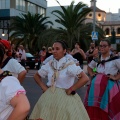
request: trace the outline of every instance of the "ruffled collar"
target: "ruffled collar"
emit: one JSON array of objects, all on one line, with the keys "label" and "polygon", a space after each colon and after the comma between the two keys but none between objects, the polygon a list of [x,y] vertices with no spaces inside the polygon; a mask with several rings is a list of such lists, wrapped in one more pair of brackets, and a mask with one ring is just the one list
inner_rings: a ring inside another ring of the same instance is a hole
[{"label": "ruffled collar", "polygon": [[53,58],[52,62],[52,66],[56,69],[58,70],[63,68],[64,66],[67,62],[67,58],[65,57],[64,57],[59,60],[59,61]]}]

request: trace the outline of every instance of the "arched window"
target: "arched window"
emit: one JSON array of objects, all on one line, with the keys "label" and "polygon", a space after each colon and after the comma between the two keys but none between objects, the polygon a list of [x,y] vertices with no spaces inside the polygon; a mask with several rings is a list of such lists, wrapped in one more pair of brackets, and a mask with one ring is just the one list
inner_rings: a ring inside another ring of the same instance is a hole
[{"label": "arched window", "polygon": [[91,14],[90,12],[89,17],[92,17],[92,13]]},{"label": "arched window", "polygon": [[117,29],[117,34],[120,34],[120,28]]},{"label": "arched window", "polygon": [[109,27],[108,29],[107,27],[105,31],[106,35],[109,35],[110,33]]},{"label": "arched window", "polygon": [[99,12],[98,17],[101,17],[101,14]]}]

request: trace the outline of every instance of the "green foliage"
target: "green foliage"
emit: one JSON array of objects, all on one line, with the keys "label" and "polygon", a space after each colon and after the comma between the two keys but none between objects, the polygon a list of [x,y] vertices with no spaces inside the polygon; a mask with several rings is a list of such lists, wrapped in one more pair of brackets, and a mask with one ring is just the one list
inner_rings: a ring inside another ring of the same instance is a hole
[{"label": "green foliage", "polygon": [[[52,11],[52,14],[56,16],[58,18],[54,21],[56,22],[62,26],[62,27],[57,28],[55,29],[51,28],[47,29],[47,27],[46,27],[48,23],[52,25],[52,22],[47,20],[49,18],[47,17],[43,17],[43,15],[36,14],[32,14],[28,12],[28,14],[21,14],[21,16],[15,16],[17,17],[13,18],[13,21],[10,27],[11,35],[11,40],[17,44],[23,44],[23,45],[28,47],[28,49],[32,52],[36,51],[39,47],[40,50],[44,44],[47,47],[52,46],[52,45],[55,40],[62,39],[66,40],[70,48],[72,48],[73,47],[75,42],[78,41],[81,43],[81,47],[86,51],[88,48],[91,41],[91,33],[93,29],[93,25],[94,24],[90,23],[85,24],[86,16],[91,10],[87,5],[81,2],[80,2],[76,5],[74,5],[74,2],[70,2],[72,3],[68,6],[66,7],[60,5],[59,1],[58,3],[62,9],[60,10],[56,10]],[[102,36],[103,37],[104,34],[101,28],[97,26],[96,27],[96,31],[97,31],[99,35],[99,40]]]},{"label": "green foliage", "polygon": [[[70,47],[72,48],[72,46],[75,41],[79,41],[80,40],[80,36],[81,26],[83,26],[83,23],[87,14],[92,10],[88,8],[87,7],[86,9],[87,5],[82,3],[83,2],[80,2],[76,5],[74,5],[74,2],[71,2],[71,5],[67,7],[62,6],[60,5],[60,6],[62,10],[63,11],[56,10],[51,13],[57,17],[57,19],[55,21],[63,26],[63,28],[57,28],[60,29],[62,33],[62,37],[64,38],[65,36],[66,40],[67,41],[68,41]],[[59,4],[61,3],[57,3]],[[63,33],[62,31],[63,29]]]},{"label": "green foliage", "polygon": [[[87,5],[81,2],[80,2],[76,5],[74,5],[74,2],[70,2],[72,3],[68,6],[67,7],[61,6],[59,2],[57,1],[60,6],[62,10],[56,10],[52,11],[52,14],[56,16],[58,18],[55,21],[59,24],[63,26],[61,27],[60,27],[56,30],[59,31],[58,34],[59,37],[66,40],[68,43],[70,47],[71,48],[72,48],[75,42],[78,41],[83,45],[81,46],[85,49],[84,50],[88,49],[88,45],[91,41],[91,35],[93,28],[93,24],[91,23],[85,24],[86,16],[91,10]],[[104,33],[103,33],[102,29],[97,26],[96,25],[96,29],[99,33],[100,31],[99,37],[103,36]],[[56,31],[56,35],[57,37],[57,33]]]},{"label": "green foliage", "polygon": [[[35,48],[36,49],[38,49],[39,45],[38,43],[40,40],[40,36],[45,29],[46,31],[46,24],[52,24],[52,22],[51,21],[47,21],[47,18],[49,17],[43,17],[43,15],[37,14],[32,14],[29,12],[26,14],[22,14],[19,16],[14,17],[13,20],[13,21],[10,27],[11,36],[10,36],[12,41],[16,42],[18,45],[18,43],[27,46],[30,51],[34,51]],[[34,47],[34,48],[33,50],[33,45]]]}]

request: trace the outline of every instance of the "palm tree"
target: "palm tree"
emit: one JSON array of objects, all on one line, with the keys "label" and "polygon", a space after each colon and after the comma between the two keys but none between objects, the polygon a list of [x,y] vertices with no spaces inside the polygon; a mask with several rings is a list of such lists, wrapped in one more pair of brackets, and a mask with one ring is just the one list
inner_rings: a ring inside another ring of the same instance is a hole
[{"label": "palm tree", "polygon": [[[63,11],[55,10],[51,13],[53,14],[58,18],[55,21],[63,26],[63,28],[58,28],[62,30],[66,29],[64,30],[66,30],[67,37],[71,47],[72,47],[72,45],[74,38],[74,34],[79,32],[79,29],[83,23],[85,19],[85,16],[92,10],[88,8],[86,8],[87,6],[88,5],[81,3],[83,2],[79,2],[75,7],[74,5],[74,1],[70,3],[72,4],[66,8],[65,7],[60,5],[60,6],[62,10]],[[57,2],[60,4],[58,1]],[[85,7],[86,9],[84,9]]]},{"label": "palm tree", "polygon": [[26,14],[21,14],[21,16],[15,16],[17,17],[13,18],[13,21],[10,27],[11,29],[10,28],[11,32],[11,36],[10,37],[15,41],[16,39],[18,44],[23,43],[21,44],[27,45],[30,50],[33,50],[33,45],[36,50],[39,46],[38,47],[38,42],[40,39],[39,37],[41,33],[45,30],[46,30],[46,27],[48,23],[51,24],[52,24],[52,22],[47,20],[48,17],[43,17],[43,15],[37,14],[32,14],[29,12]]},{"label": "palm tree", "polygon": [[[60,32],[58,32],[58,36],[62,36],[61,37],[66,39],[70,45],[70,47],[72,47],[75,41],[79,41],[84,44],[85,44],[89,41],[86,39],[91,39],[92,26],[92,22],[91,24],[84,24],[85,19],[86,21],[86,16],[91,10],[91,9],[87,7],[87,5],[81,2],[80,2],[76,5],[74,5],[74,1],[72,2],[71,2],[70,6],[67,7],[61,6],[59,2],[57,1],[60,6],[62,10],[63,11],[55,10],[51,13],[57,17],[57,19],[55,21],[63,26],[64,27],[60,27],[56,30]],[[102,30],[98,27],[96,28],[99,29],[100,32]]]}]

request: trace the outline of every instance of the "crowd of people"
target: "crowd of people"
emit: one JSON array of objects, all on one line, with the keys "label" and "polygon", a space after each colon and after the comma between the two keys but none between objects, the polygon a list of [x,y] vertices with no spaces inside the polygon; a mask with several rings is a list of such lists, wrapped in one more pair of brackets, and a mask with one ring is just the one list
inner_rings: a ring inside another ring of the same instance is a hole
[{"label": "crowd of people", "polygon": [[[91,43],[89,49],[86,53],[81,49],[79,42],[76,42],[73,50],[70,49],[65,41],[59,40],[55,41],[52,47],[48,47],[48,50],[44,45],[38,53],[39,58],[38,71],[33,77],[37,84],[42,88],[43,92],[33,109],[31,114],[28,119],[31,120],[120,120],[120,81],[120,59],[119,55],[111,46],[110,42],[107,40],[101,40],[97,47],[94,42]],[[27,72],[25,68],[26,55],[25,50],[23,45],[20,45],[16,50],[14,44],[11,45],[9,41],[5,40],[0,40],[0,120],[25,120],[29,112],[30,108],[29,100],[27,99],[26,92],[22,85]],[[88,88],[86,93],[84,102],[82,102],[80,96],[75,91],[83,86],[89,82]],[[86,60],[88,64],[87,66],[88,75],[83,70],[83,61]],[[48,80],[46,85],[42,80],[42,78],[46,78]]]}]

